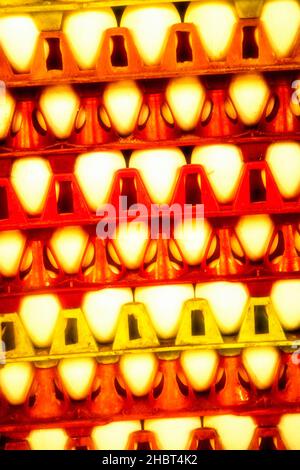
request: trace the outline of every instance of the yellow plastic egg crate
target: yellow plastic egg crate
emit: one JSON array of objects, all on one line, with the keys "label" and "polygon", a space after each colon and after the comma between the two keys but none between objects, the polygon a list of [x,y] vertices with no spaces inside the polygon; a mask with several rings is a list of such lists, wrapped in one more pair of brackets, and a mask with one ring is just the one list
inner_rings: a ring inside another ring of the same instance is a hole
[{"label": "yellow plastic egg crate", "polygon": [[117,323],[113,342],[108,344],[98,343],[89,326],[81,309],[67,309],[61,311],[55,326],[50,347],[36,347],[37,341],[32,333],[28,334],[17,312],[0,315],[0,338],[2,346],[2,363],[20,361],[25,359],[31,361],[42,361],[67,357],[85,356],[101,358],[106,361],[128,352],[155,352],[161,355],[173,353],[188,349],[205,349],[209,348],[228,351],[256,345],[262,346],[270,345],[288,347],[295,351],[300,343],[300,339],[298,333],[285,333],[269,297],[265,298],[251,298],[244,309],[241,325],[236,335],[222,335],[207,301],[203,299],[192,299],[185,302],[181,311],[177,334],[174,338],[166,339],[159,338],[151,321],[144,303],[130,303],[123,305]]}]

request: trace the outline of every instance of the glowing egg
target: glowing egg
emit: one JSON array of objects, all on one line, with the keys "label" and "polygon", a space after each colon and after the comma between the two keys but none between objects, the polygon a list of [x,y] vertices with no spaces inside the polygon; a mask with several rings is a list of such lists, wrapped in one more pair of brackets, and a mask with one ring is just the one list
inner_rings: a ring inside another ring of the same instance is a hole
[{"label": "glowing egg", "polygon": [[71,86],[67,85],[59,85],[55,86],[51,86],[47,87],[42,91],[39,102],[41,111],[49,127],[55,136],[60,139],[65,139],[69,137],[73,129],[78,111],[80,106],[80,102],[79,98]]},{"label": "glowing egg", "polygon": [[256,427],[253,418],[249,416],[237,416],[227,414],[229,415],[209,416],[205,416],[203,419],[203,423],[204,427],[212,428],[216,430],[219,436],[222,446],[224,450],[247,450],[249,447]]},{"label": "glowing egg", "polygon": [[165,203],[169,203],[173,194],[180,169],[186,162],[184,155],[180,149],[176,148],[161,148],[159,149],[155,149],[137,150],[132,153],[129,163],[129,167],[138,169],[140,173],[151,198],[153,203],[160,204]]},{"label": "glowing egg", "polygon": [[105,109],[113,125],[118,133],[122,136],[127,136],[133,132],[137,124],[143,101],[143,96],[142,92],[134,80],[124,80],[122,81],[112,82],[107,85],[103,93],[103,101]]},{"label": "glowing egg", "polygon": [[85,399],[90,391],[94,378],[96,371],[96,361],[91,358],[79,357],[77,358],[63,359],[59,362],[58,369],[59,374],[65,388],[69,396],[74,400],[81,400]]},{"label": "glowing egg", "polygon": [[191,164],[198,164],[203,166],[214,193],[217,199],[220,203],[229,203],[234,199],[239,182],[243,165],[243,156],[241,151],[237,146],[229,144],[220,144],[216,145],[208,145],[201,147],[195,147],[192,153]]},{"label": "glowing egg", "polygon": [[182,367],[189,382],[194,390],[199,391],[204,391],[208,389],[212,383],[215,377],[219,361],[218,353],[214,350],[186,350],[181,353],[180,358],[180,362]]},{"label": "glowing egg", "polygon": [[236,233],[244,249],[246,254],[251,260],[256,261],[260,259],[265,254],[271,239],[272,234],[274,229],[274,225],[269,215],[261,214],[256,215],[242,216],[239,221],[236,227]]},{"label": "glowing egg", "polygon": [[18,273],[21,260],[24,250],[26,242],[26,238],[22,232],[18,230],[14,230],[10,231],[2,231],[0,234],[0,272],[3,276],[10,277],[14,276]]},{"label": "glowing egg", "polygon": [[94,152],[82,154],[76,159],[74,172],[84,196],[91,210],[95,211],[108,201],[109,196],[115,172],[126,167],[126,163],[124,157],[120,151],[103,151],[101,152]]},{"label": "glowing egg", "polygon": [[53,234],[50,240],[50,246],[57,257],[60,264],[65,273],[72,274],[77,273],[80,267],[86,247],[88,239],[88,234],[80,227],[71,226],[67,227],[63,227],[56,230]]},{"label": "glowing egg", "polygon": [[141,422],[137,420],[135,421],[125,421],[113,422],[100,426],[93,428],[91,435],[92,439],[97,450],[126,450],[131,433],[136,432],[141,430]]},{"label": "glowing egg", "polygon": [[30,15],[9,15],[5,16],[2,16],[0,20],[0,42],[5,54],[13,68],[18,72],[21,73],[29,72],[32,64],[39,34],[38,29],[33,19]]},{"label": "glowing egg", "polygon": [[194,287],[190,284],[182,284],[178,285],[165,285],[155,286],[137,287],[135,291],[135,301],[138,302],[144,303],[146,307],[152,323],[158,336],[165,339],[170,338],[175,336],[177,332],[179,324],[181,312],[184,302],[190,299],[194,298]]},{"label": "glowing egg", "polygon": [[235,108],[240,118],[245,125],[250,126],[256,125],[260,120],[266,107],[270,94],[269,88],[263,76],[259,74],[251,73],[235,75],[230,84],[229,90],[229,94]]},{"label": "glowing egg", "polygon": [[123,377],[127,385],[133,394],[138,397],[146,395],[151,390],[158,366],[158,361],[154,353],[138,353],[136,354],[123,354],[120,359],[120,369]]},{"label": "glowing egg", "polygon": [[181,22],[180,16],[175,6],[170,3],[138,6],[127,6],[125,9],[121,19],[121,27],[125,27],[129,29],[133,37],[136,46],[142,59],[146,65],[155,65],[160,63],[168,37],[171,25]]},{"label": "glowing egg", "polygon": [[228,50],[231,44],[235,31],[236,26],[238,19],[235,9],[231,1],[225,0],[217,0],[212,2],[208,1],[196,2],[191,2],[187,9],[184,20],[187,23],[193,23],[195,24],[203,45],[209,58],[212,60],[221,60],[225,59]]},{"label": "glowing egg", "polygon": [[269,146],[266,153],[266,160],[270,168],[278,188],[282,196],[287,199],[299,196],[300,192],[300,144],[296,142],[277,142]]},{"label": "glowing egg", "polygon": [[286,446],[287,450],[300,450],[300,413],[292,413],[290,414],[285,414],[281,416],[279,422],[278,427],[280,434],[285,446]]},{"label": "glowing egg", "polygon": [[5,88],[1,88],[0,91],[0,140],[5,139],[9,132],[14,114],[15,108],[15,104],[16,106],[15,100],[9,92]]},{"label": "glowing egg", "polygon": [[[184,219],[177,224],[174,231],[174,236],[184,258],[189,265],[196,265],[200,263],[204,256],[207,245],[211,232],[211,227],[209,223],[206,219],[198,218],[200,219]],[[170,249],[174,257],[178,258],[178,253],[174,250],[173,245],[170,245]]]},{"label": "glowing egg", "polygon": [[24,297],[21,302],[19,314],[22,322],[31,340],[36,347],[47,347],[51,346],[54,332],[61,308],[58,298],[54,295],[50,294],[44,294],[42,295],[33,295]]},{"label": "glowing egg", "polygon": [[289,56],[299,34],[300,20],[300,6],[298,0],[266,0],[264,4],[261,16],[261,20],[264,26],[267,36],[276,55],[281,58]]},{"label": "glowing egg", "polygon": [[113,341],[115,335],[119,316],[122,306],[127,303],[133,302],[133,296],[131,288],[108,288],[97,291],[92,291],[85,294],[84,296],[82,308],[92,333],[99,342],[104,343]]},{"label": "glowing egg", "polygon": [[145,223],[137,221],[131,221],[133,222],[122,223],[116,228],[114,243],[119,254],[123,262],[128,269],[137,269],[141,266],[148,243],[149,237],[149,228]]},{"label": "glowing egg", "polygon": [[244,309],[249,297],[248,290],[244,284],[224,281],[220,281],[196,285],[195,294],[196,298],[202,298],[207,300],[220,330],[224,334],[234,334],[238,332],[241,325]]},{"label": "glowing egg", "polygon": [[5,365],[0,370],[0,385],[1,391],[4,396],[9,403],[13,405],[20,405],[25,402],[33,380],[34,374],[34,368],[30,362],[18,362],[16,363],[9,363]]},{"label": "glowing egg", "polygon": [[65,431],[65,430],[57,428],[52,429],[36,429],[31,431],[27,439],[29,443],[31,450],[64,450],[68,440],[68,436]]},{"label": "glowing egg", "polygon": [[185,418],[177,418],[155,419],[146,419],[144,423],[144,429],[154,433],[160,450],[184,450],[188,449],[191,442],[193,431],[201,427],[201,422],[199,417],[187,417]]},{"label": "glowing egg", "polygon": [[278,281],[273,284],[270,297],[275,310],[278,316],[282,326],[286,330],[298,330],[300,327],[300,280],[294,279],[296,280],[291,279],[289,280],[282,280]]},{"label": "glowing egg", "polygon": [[74,56],[81,69],[90,69],[94,67],[100,51],[106,30],[117,26],[116,18],[112,9],[110,8],[103,8],[92,11],[76,11],[69,14],[66,17],[63,24],[63,31],[66,36]]},{"label": "glowing egg", "polygon": [[11,177],[11,183],[25,211],[31,215],[40,215],[44,207],[50,185],[52,173],[49,163],[44,159],[37,157],[30,157],[17,160],[16,159],[12,166]]},{"label": "glowing egg", "polygon": [[189,131],[195,128],[200,118],[201,112],[202,111],[205,99],[205,90],[200,80],[196,77],[180,77],[178,78],[174,78],[170,80],[166,88],[166,100],[174,118],[180,128],[185,131]]},{"label": "glowing egg", "polygon": [[277,348],[269,346],[271,347],[253,347],[245,348],[242,353],[242,358],[244,366],[253,382],[258,389],[263,390],[269,388],[272,384],[275,378],[276,373],[280,362],[280,354]]}]

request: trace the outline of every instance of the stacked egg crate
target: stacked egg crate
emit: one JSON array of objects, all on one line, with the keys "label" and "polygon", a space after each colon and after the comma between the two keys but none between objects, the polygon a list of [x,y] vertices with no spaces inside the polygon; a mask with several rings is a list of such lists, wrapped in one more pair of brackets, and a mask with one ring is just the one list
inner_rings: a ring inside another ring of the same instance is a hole
[{"label": "stacked egg crate", "polygon": [[[4,449],[45,448],[149,448],[154,449],[299,448],[299,370],[298,359],[300,234],[299,229],[299,150],[300,110],[297,98],[300,53],[298,32],[300,20],[299,1],[283,2],[252,2],[252,10],[245,9],[244,2],[194,2],[145,8],[141,18],[138,6],[119,11],[120,27],[111,9],[93,10],[93,1],[79,17],[63,2],[47,2],[47,15],[36,14],[35,3],[26,7],[27,17],[19,20],[23,7],[8,4],[0,21],[0,71],[7,89],[1,98],[0,263],[2,367],[0,371],[0,422],[1,444]],[[118,209],[120,195],[128,197],[129,204],[141,202],[149,209],[151,203],[204,204],[204,225],[186,223],[179,238],[149,240],[149,219],[138,228],[134,222],[126,233],[119,219],[112,241],[97,238],[98,207],[109,201]],[[157,41],[151,30],[151,20],[166,32]],[[219,43],[206,37],[214,28],[224,35]],[[98,46],[90,54],[86,53],[93,39]],[[281,16],[274,30],[269,17],[276,17]],[[31,37],[31,47],[23,38]]]}]

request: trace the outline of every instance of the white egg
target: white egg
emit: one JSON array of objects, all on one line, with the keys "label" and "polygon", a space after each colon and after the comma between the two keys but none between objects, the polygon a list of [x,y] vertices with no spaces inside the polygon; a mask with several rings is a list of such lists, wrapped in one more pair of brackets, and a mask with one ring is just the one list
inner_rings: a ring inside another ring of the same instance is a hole
[{"label": "white egg", "polygon": [[185,131],[189,131],[195,128],[200,118],[205,100],[205,88],[197,77],[180,77],[178,78],[174,78],[169,81],[166,90],[166,99],[169,107],[176,122],[181,129]]},{"label": "white egg", "polygon": [[286,446],[287,450],[300,450],[300,413],[291,413],[282,415],[279,422],[278,427],[280,434],[285,446]]},{"label": "white egg", "polygon": [[126,136],[130,134],[134,131],[137,124],[139,115],[143,102],[143,95],[141,90],[135,81],[131,80],[121,80],[123,81],[112,82],[107,85],[106,86],[103,93],[103,101],[105,109],[113,126],[114,126],[117,132],[122,136]]},{"label": "white egg", "polygon": [[60,302],[56,296],[51,294],[45,294],[41,295],[33,295],[24,297],[21,301],[19,315],[28,335],[35,346],[41,348],[50,347],[52,343],[54,331],[55,329],[61,308]]},{"label": "white egg", "polygon": [[236,227],[236,232],[239,240],[247,256],[253,261],[257,261],[264,256],[270,243],[274,228],[273,222],[270,216],[265,214],[243,216],[240,218]]},{"label": "white egg", "polygon": [[80,99],[71,86],[67,85],[53,85],[45,88],[42,92],[39,101],[39,105],[44,118],[48,126],[56,137],[60,139],[65,139],[71,136],[75,121],[80,105]]},{"label": "white egg", "polygon": [[12,122],[15,110],[16,104],[15,100],[12,96],[7,90],[7,89],[2,86],[4,85],[0,83],[1,86],[0,91],[0,140],[5,139],[9,132]]},{"label": "white egg", "polygon": [[3,276],[10,277],[14,276],[18,273],[21,260],[24,250],[26,242],[26,237],[21,231],[17,230],[10,231],[2,231],[0,234],[0,272]]},{"label": "white egg", "polygon": [[270,168],[278,188],[282,196],[287,199],[299,196],[300,192],[300,144],[296,142],[290,142],[278,142],[270,145],[267,150],[266,155],[266,160]]},{"label": "white egg", "polygon": [[138,169],[153,203],[160,204],[168,204],[172,197],[181,167],[186,164],[185,156],[181,150],[177,148],[153,148],[155,149],[137,150],[132,153],[129,163],[129,167]]},{"label": "white egg", "polygon": [[27,399],[28,393],[31,387],[34,376],[34,368],[30,362],[18,362],[16,363],[9,363],[5,365],[0,370],[0,385],[1,391],[4,396],[9,403],[13,405],[20,405],[24,403]]},{"label": "white egg", "polygon": [[238,19],[233,3],[227,0],[216,0],[212,2],[206,0],[206,1],[191,2],[187,9],[184,20],[187,23],[193,23],[195,24],[203,45],[209,58],[212,60],[224,60],[234,37],[235,30]]},{"label": "white egg", "polygon": [[187,378],[193,389],[200,392],[209,389],[215,377],[219,361],[218,353],[214,350],[186,350],[181,353],[180,358],[180,362],[183,369]]},{"label": "white egg", "polygon": [[243,166],[243,156],[241,151],[237,146],[229,144],[219,144],[215,145],[208,145],[201,147],[195,147],[192,153],[191,163],[202,165],[204,168],[217,200],[221,203],[229,203],[234,199],[240,179]]},{"label": "white egg", "polygon": [[95,375],[96,371],[96,361],[91,358],[79,357],[77,358],[63,359],[59,362],[58,367],[58,371],[63,384],[69,396],[74,400],[81,400],[85,399],[90,392]]},{"label": "white egg", "polygon": [[100,52],[104,37],[105,31],[110,28],[117,27],[117,23],[115,15],[111,8],[103,8],[92,11],[76,11],[67,15],[63,23],[63,31],[68,41],[74,56],[81,69],[90,69],[94,67],[97,59]]},{"label": "white egg", "polygon": [[20,201],[22,206],[27,213],[31,215],[40,215],[43,210],[49,190],[52,174],[51,168],[48,161],[39,157],[31,157],[27,158],[19,159],[13,163],[11,173],[11,183]]},{"label": "white egg", "polygon": [[145,222],[134,221],[126,223],[120,223],[113,236],[114,240],[113,241],[116,248],[125,266],[129,269],[137,269],[141,266],[149,240],[149,229]]},{"label": "white egg", "polygon": [[240,283],[221,281],[196,285],[195,294],[196,298],[202,298],[207,300],[221,333],[226,334],[236,334],[239,330],[242,321],[243,313],[249,297],[249,294],[246,286]]},{"label": "white egg", "polygon": [[80,227],[70,226],[56,229],[50,240],[50,247],[55,254],[64,272],[71,274],[77,273],[80,267],[86,247],[88,239],[88,234]]},{"label": "white egg", "polygon": [[277,348],[269,346],[271,347],[251,347],[243,349],[242,356],[243,364],[250,377],[255,385],[258,389],[263,390],[269,388],[272,384],[275,378],[276,373],[280,362],[280,354]]},{"label": "white egg", "polygon": [[260,18],[262,22],[271,45],[276,55],[281,58],[289,56],[296,41],[299,34],[300,20],[300,6],[298,0],[266,0],[264,4],[261,16]]},{"label": "white egg", "polygon": [[[186,262],[190,265],[196,265],[202,262],[212,229],[209,223],[206,219],[198,218],[200,219],[188,219],[186,218],[176,224],[174,231],[174,236],[177,244]],[[178,252],[179,251],[174,249],[174,245],[170,245],[170,250],[175,258],[179,259]]]},{"label": "white egg", "polygon": [[262,75],[257,73],[247,73],[245,74],[241,74],[234,76],[229,87],[229,94],[235,108],[241,120],[245,125],[250,126],[256,125],[260,120],[266,107],[270,95],[270,91],[267,83]]},{"label": "white egg", "polygon": [[115,335],[120,312],[123,305],[127,303],[133,302],[133,296],[131,288],[108,288],[103,290],[89,292],[84,295],[82,308],[90,328],[94,336],[99,342],[104,343],[113,341]]},{"label": "white egg", "polygon": [[181,22],[180,16],[175,6],[171,3],[160,4],[139,6],[127,6],[125,9],[121,19],[121,27],[125,27],[129,29],[133,37],[135,44],[142,59],[146,65],[156,65],[160,63],[169,34],[171,26]]},{"label": "white egg", "polygon": [[135,421],[121,421],[113,422],[100,426],[93,428],[91,435],[92,439],[97,450],[123,450],[127,449],[128,443],[131,433],[136,432],[141,430],[141,422],[137,420]]},{"label": "white egg", "polygon": [[82,192],[91,210],[96,211],[103,205],[107,204],[115,174],[118,170],[126,168],[126,163],[123,154],[119,151],[104,151],[100,152],[94,152],[82,154],[76,159],[74,172]]},{"label": "white egg", "polygon": [[177,285],[165,285],[155,286],[137,287],[135,291],[135,301],[140,302],[145,304],[147,310],[152,323],[158,336],[164,339],[170,338],[175,336],[178,330],[180,319],[182,309],[185,301],[194,298],[194,289],[192,284],[179,284]]},{"label": "white egg", "polygon": [[158,361],[154,353],[136,353],[134,354],[123,354],[120,359],[120,369],[123,377],[128,387],[131,391],[133,395],[140,397],[149,393],[153,386],[153,382],[158,368]]},{"label": "white egg", "polygon": [[39,35],[38,29],[33,19],[30,15],[6,15],[1,17],[0,22],[0,42],[5,54],[13,68],[19,73],[29,72],[31,67],[35,52]]},{"label": "white egg", "polygon": [[270,297],[275,311],[279,318],[281,324],[284,329],[290,331],[294,330],[298,330],[300,326],[300,280],[294,279],[288,280],[282,280],[278,281],[273,284]]},{"label": "white egg", "polygon": [[29,443],[31,450],[64,450],[66,446],[68,439],[68,435],[64,429],[55,428],[53,429],[36,429],[31,431],[27,439]]},{"label": "white egg", "polygon": [[144,423],[144,429],[154,433],[160,450],[188,450],[192,439],[192,435],[193,431],[201,427],[201,422],[199,417],[186,417],[184,418],[176,418],[154,419],[146,419]]},{"label": "white egg", "polygon": [[253,418],[249,416],[238,416],[227,414],[229,415],[209,416],[205,416],[203,419],[203,423],[204,427],[212,428],[216,430],[221,442],[221,444],[224,450],[247,450],[249,447],[256,427]]}]

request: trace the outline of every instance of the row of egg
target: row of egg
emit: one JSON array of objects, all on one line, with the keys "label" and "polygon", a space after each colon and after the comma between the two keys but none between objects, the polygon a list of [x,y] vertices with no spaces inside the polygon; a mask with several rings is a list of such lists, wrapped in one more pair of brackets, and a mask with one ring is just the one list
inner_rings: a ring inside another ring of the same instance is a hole
[{"label": "row of egg", "polygon": [[[124,354],[119,358],[117,376],[116,378],[120,388],[127,389],[134,397],[145,397],[161,384],[163,375],[159,368],[160,362],[155,353],[145,352],[144,353]],[[180,365],[177,375],[181,383],[185,386],[190,385],[193,390],[197,392],[209,391],[212,385],[221,381],[223,377],[224,371],[220,365],[220,356],[214,349],[202,350],[193,349],[181,352],[179,361]],[[57,370],[61,385],[66,393],[72,400],[78,401],[86,399],[92,394],[97,392],[101,383],[101,377],[97,373],[97,363],[94,358],[84,357],[59,359]],[[280,352],[276,347],[268,346],[266,347],[251,347],[243,349],[241,355],[242,364],[246,372],[240,369],[239,374],[245,384],[250,382],[259,390],[269,390],[278,376],[282,373]],[[29,362],[6,363],[0,370],[0,392],[11,405],[21,405],[27,401],[35,375],[35,367]]]},{"label": "row of egg", "polygon": [[[147,310],[151,322],[159,339],[171,339],[177,335],[184,303],[194,297],[206,299],[211,309],[220,332],[224,335],[233,335],[238,333],[242,323],[244,310],[250,298],[248,290],[244,284],[236,282],[218,281],[194,285],[190,284],[178,284],[138,287],[133,291],[129,288],[107,288],[86,293],[83,298],[81,308],[92,334],[99,343],[103,344],[112,342],[115,336],[122,306],[133,301],[143,303]],[[47,348],[51,346],[56,327],[62,307],[57,296],[49,294],[26,296],[22,299],[18,310],[21,321],[32,343],[38,348]],[[299,330],[300,324],[300,280],[280,280],[273,284],[270,295],[270,300],[284,330],[289,331]]]},{"label": "row of egg", "polygon": [[[122,15],[119,25],[130,30],[139,53],[145,65],[156,65],[160,63],[169,34],[172,25],[181,23],[181,18],[175,4],[161,4],[141,6],[127,6]],[[217,0],[213,2],[208,1],[198,2],[192,2],[188,7],[184,16],[184,22],[195,24],[206,52],[210,60],[224,60],[232,42],[238,21],[238,16],[231,0]],[[117,21],[113,10],[109,8],[98,9],[98,10],[74,12],[66,15],[63,21],[62,28],[76,60],[81,69],[89,69],[94,68],[102,46],[105,31],[109,28],[117,27]],[[9,15],[0,19],[0,43],[10,63],[17,72],[26,72],[30,71],[40,32],[34,19],[28,15]],[[275,54],[280,58],[289,56],[297,40],[300,21],[300,8],[298,0],[266,0],[260,18]]]},{"label": "row of egg", "polygon": [[[104,88],[102,96],[102,104],[98,111],[100,121],[104,128],[114,128],[119,135],[128,136],[139,126],[144,126],[148,120],[150,111],[148,106],[144,102],[144,94],[139,84],[132,80],[122,80],[107,84]],[[192,131],[199,122],[208,122],[213,109],[213,104],[206,94],[205,88],[198,77],[180,77],[170,79],[165,89],[165,101],[161,107],[161,113],[166,122],[171,125],[175,124],[184,131]],[[86,123],[86,112],[80,103],[80,97],[73,87],[69,85],[55,85],[44,88],[39,97],[36,116],[38,124],[43,131],[51,130],[55,137],[62,139],[69,138],[74,128],[79,131]],[[234,121],[239,118],[245,126],[256,126],[263,116],[270,116],[275,107],[276,101],[263,75],[255,72],[245,74],[238,74],[231,79],[228,90],[228,96],[225,103],[225,111],[228,117]],[[0,139],[6,138],[10,130],[17,132],[22,124],[22,116],[19,111],[15,112],[16,102],[12,94],[6,90],[1,97],[0,118]],[[291,92],[290,109],[297,117],[300,113],[299,100],[294,97],[299,95],[299,80],[292,83],[296,91]]]},{"label": "row of egg", "polygon": [[[152,149],[138,150],[133,151],[129,160],[128,167],[138,170],[153,204],[169,204],[172,199],[181,168],[187,164],[186,157],[180,148],[153,148]],[[244,167],[243,156],[240,148],[231,144],[202,145],[194,148],[191,157],[191,164],[202,165],[218,202],[222,204],[232,203],[235,197]],[[88,152],[77,157],[74,166],[74,173],[83,194],[90,209],[95,211],[108,202],[115,174],[119,170],[126,168],[126,161],[121,151],[112,151]],[[12,166],[10,178],[14,189],[25,211],[31,216],[40,215],[43,209],[51,181],[52,173],[50,165],[46,160],[39,157],[27,157],[15,160]],[[265,159],[271,171],[280,193],[284,199],[294,199],[300,195],[300,144],[292,141],[284,141],[271,144],[266,150]],[[262,183],[266,184],[265,174],[262,173]]]},{"label": "row of egg", "polygon": [[[203,428],[210,428],[215,430],[223,450],[245,450],[249,448],[256,428],[255,420],[249,416],[241,416],[230,414],[200,417],[185,417],[154,419],[146,419],[142,422],[138,421],[118,421],[94,427],[91,432],[92,445],[98,450],[119,450],[128,449],[131,434],[143,430],[153,433],[156,444],[160,450],[186,450],[190,448],[194,431]],[[64,450],[68,444],[69,437],[66,431],[60,428],[53,429],[39,429],[31,431],[27,438],[31,450]],[[299,430],[300,414],[294,413],[282,415],[277,426],[281,438],[287,450],[300,450],[300,435]],[[214,450],[214,443],[211,439],[210,444]]]},{"label": "row of egg", "polygon": [[[95,255],[97,249],[105,250],[108,266],[112,273],[119,274],[126,269],[131,270],[145,270],[149,274],[153,273],[160,254],[159,249],[160,243],[156,225],[151,219],[152,226],[142,220],[134,220],[128,223],[123,221],[119,223],[103,221],[98,223],[97,232],[100,238],[107,237],[105,226],[109,226],[109,240],[99,248],[93,236],[91,240],[87,231],[79,226],[69,226],[55,229],[45,242],[45,252],[50,277],[56,277],[59,272],[72,275],[81,272],[86,276],[93,271],[96,261]],[[171,265],[176,270],[180,270],[183,262],[190,266],[198,266],[204,261],[207,268],[214,269],[218,265],[220,257],[218,250],[220,245],[218,236],[207,219],[183,218],[175,225],[174,234],[170,233],[169,240],[161,240],[167,243]],[[235,226],[233,231],[228,235],[229,247],[237,265],[241,266],[248,261],[253,263],[262,262],[265,256],[273,256],[272,264],[280,263],[285,254],[277,252],[281,247],[280,232],[275,232],[276,228],[272,219],[268,214],[241,216]],[[8,279],[14,277],[21,273],[29,272],[33,264],[33,252],[32,245],[24,233],[18,230],[9,230],[0,232],[0,274]],[[299,227],[296,226],[293,236],[293,242],[296,250],[300,252],[300,242]]]}]

